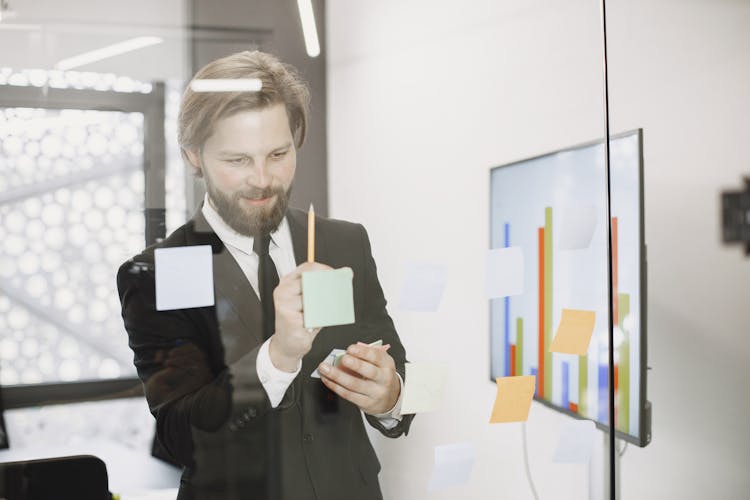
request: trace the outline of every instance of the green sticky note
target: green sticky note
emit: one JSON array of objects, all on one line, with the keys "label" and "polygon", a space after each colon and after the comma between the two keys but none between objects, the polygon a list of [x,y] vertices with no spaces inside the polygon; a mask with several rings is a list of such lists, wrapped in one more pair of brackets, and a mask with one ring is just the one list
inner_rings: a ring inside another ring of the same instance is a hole
[{"label": "green sticky note", "polygon": [[341,269],[317,271],[302,272],[302,281],[304,324],[305,328],[315,328],[355,323],[353,297],[353,272],[350,268],[346,267]]}]

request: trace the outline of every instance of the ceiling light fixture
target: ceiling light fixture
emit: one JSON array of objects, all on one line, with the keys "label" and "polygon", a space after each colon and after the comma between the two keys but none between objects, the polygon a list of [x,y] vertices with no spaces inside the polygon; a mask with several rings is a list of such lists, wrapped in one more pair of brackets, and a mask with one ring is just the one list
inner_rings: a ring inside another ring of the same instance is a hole
[{"label": "ceiling light fixture", "polygon": [[317,57],[320,53],[320,48],[315,20],[312,4],[312,0],[297,0],[298,6],[307,53],[311,57]]},{"label": "ceiling light fixture", "polygon": [[101,60],[144,48],[150,46],[162,43],[163,39],[159,37],[148,36],[134,38],[75,56],[61,60],[55,66],[56,69],[63,70],[68,70],[92,63]]}]

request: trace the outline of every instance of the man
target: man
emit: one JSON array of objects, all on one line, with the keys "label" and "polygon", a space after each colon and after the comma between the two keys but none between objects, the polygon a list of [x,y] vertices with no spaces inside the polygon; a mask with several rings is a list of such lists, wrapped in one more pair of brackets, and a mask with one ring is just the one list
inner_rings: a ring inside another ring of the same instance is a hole
[{"label": "man", "polygon": [[[361,225],[317,217],[316,222],[316,263],[306,263],[307,214],[287,207],[296,165],[296,149],[302,146],[306,131],[309,91],[295,71],[271,55],[255,51],[235,54],[208,64],[195,75],[195,79],[256,78],[263,82],[260,92],[196,93],[188,87],[183,97],[179,120],[179,139],[185,160],[206,183],[207,197],[193,218],[163,241],[148,248],[121,266],[117,278],[123,317],[135,363],[157,426],[157,438],[173,459],[184,466],[179,499],[205,498],[360,499],[382,499],[377,477],[380,466],[366,434],[361,414],[381,433],[392,438],[407,433],[412,417],[399,415],[404,379],[405,351],[389,317],[366,232]],[[155,305],[154,249],[208,244],[212,247],[215,306],[157,312]],[[356,324],[307,331],[303,325],[301,278],[302,272],[343,267],[352,268]],[[334,347],[347,349],[339,368],[322,362]],[[381,339],[384,347],[367,345]],[[310,377],[317,367],[321,378]]]}]

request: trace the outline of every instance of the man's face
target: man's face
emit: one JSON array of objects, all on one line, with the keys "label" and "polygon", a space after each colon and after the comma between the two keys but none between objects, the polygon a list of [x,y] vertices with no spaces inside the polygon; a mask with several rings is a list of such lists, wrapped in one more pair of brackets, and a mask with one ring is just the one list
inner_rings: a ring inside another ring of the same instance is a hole
[{"label": "man's face", "polygon": [[201,152],[188,151],[188,156],[192,163],[202,169],[210,202],[227,224],[240,234],[256,237],[273,232],[278,226],[285,214],[296,166],[296,151],[284,104],[275,104],[264,109],[240,112],[220,120],[215,125],[213,134],[207,139]]}]

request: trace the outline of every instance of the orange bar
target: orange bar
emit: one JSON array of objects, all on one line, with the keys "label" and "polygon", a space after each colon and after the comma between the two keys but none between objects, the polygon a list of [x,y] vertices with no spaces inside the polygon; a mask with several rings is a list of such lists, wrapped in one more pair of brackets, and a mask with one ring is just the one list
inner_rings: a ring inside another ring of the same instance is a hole
[{"label": "orange bar", "polygon": [[575,413],[578,413],[578,404],[571,402],[569,402],[569,409]]},{"label": "orange bar", "polygon": [[619,387],[618,380],[619,365],[616,363],[614,367],[614,387],[616,393]]},{"label": "orange bar", "polygon": [[615,429],[619,419],[619,403],[618,405],[619,399],[618,393],[619,385],[618,381],[619,375],[619,368],[618,364],[615,364],[614,369],[614,380],[615,414]]},{"label": "orange bar", "polygon": [[538,228],[539,280],[539,286],[538,290],[539,298],[539,308],[538,312],[539,322],[538,349],[538,357],[537,386],[539,399],[544,397],[544,373],[545,375],[544,358],[545,354],[544,349],[544,279],[544,227]]},{"label": "orange bar", "polygon": [[511,344],[510,347],[510,375],[515,377],[516,373],[516,345]]}]

